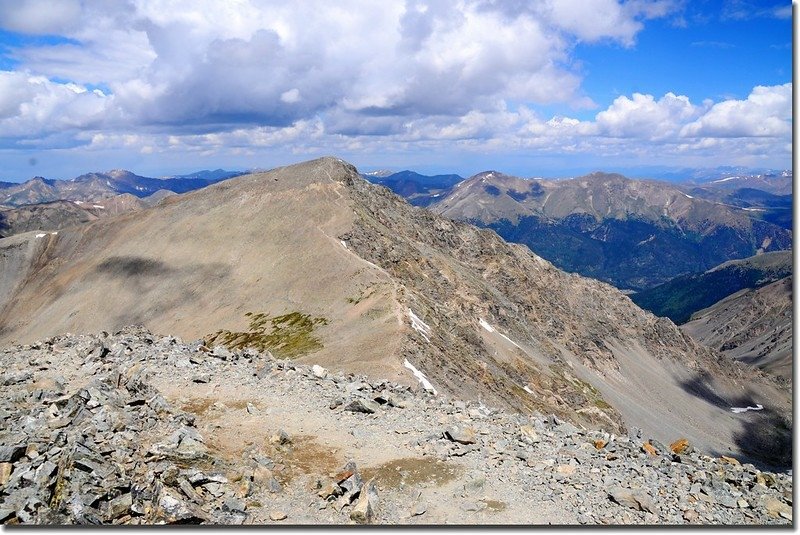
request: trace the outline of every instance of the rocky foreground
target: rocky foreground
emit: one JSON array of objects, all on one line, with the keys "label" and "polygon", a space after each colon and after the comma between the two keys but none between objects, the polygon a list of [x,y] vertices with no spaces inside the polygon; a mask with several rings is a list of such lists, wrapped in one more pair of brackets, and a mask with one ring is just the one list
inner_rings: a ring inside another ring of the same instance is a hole
[{"label": "rocky foreground", "polygon": [[273,359],[270,354],[247,350],[237,352],[152,334],[140,328],[128,328],[114,335],[63,335],[29,345],[0,349],[2,397],[0,401],[0,522],[7,524],[152,524],[175,523],[243,524],[638,524],[790,524],[792,519],[792,480],[790,475],[764,472],[731,458],[705,456],[679,437],[667,447],[634,430],[626,437],[580,429],[553,416],[513,414],[385,381],[377,381]]}]

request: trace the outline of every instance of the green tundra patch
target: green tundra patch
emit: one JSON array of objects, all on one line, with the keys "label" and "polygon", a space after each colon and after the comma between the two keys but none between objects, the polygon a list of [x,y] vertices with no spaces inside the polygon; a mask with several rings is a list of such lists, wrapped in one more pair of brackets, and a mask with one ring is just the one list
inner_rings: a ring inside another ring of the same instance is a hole
[{"label": "green tundra patch", "polygon": [[222,344],[230,349],[254,348],[260,351],[271,351],[276,358],[295,358],[322,349],[323,345],[318,337],[313,334],[316,326],[328,324],[328,319],[321,317],[315,317],[298,312],[293,312],[278,316],[271,316],[265,313],[251,313],[244,314],[251,319],[248,331],[244,332],[234,332],[227,330],[221,330],[208,337],[207,344]]}]

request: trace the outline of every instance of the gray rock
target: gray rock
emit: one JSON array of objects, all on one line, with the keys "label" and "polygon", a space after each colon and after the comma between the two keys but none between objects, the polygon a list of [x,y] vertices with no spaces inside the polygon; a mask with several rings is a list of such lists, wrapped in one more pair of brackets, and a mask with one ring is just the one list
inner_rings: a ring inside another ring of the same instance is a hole
[{"label": "gray rock", "polygon": [[445,430],[444,435],[448,440],[466,445],[475,443],[477,439],[475,430],[468,427],[462,427],[454,426]]},{"label": "gray rock", "polygon": [[421,516],[427,512],[427,505],[423,502],[418,502],[413,504],[410,511],[410,517]]},{"label": "gray rock", "polygon": [[276,434],[271,436],[269,441],[272,444],[284,446],[285,445],[291,444],[292,440],[286,431],[281,428]]},{"label": "gray rock", "polygon": [[365,399],[358,399],[354,399],[344,407],[344,410],[351,412],[360,413],[371,414],[377,412],[379,409],[379,405],[373,401]]},{"label": "gray rock", "polygon": [[379,502],[378,497],[377,490],[374,483],[374,479],[372,479],[364,484],[359,493],[358,499],[350,514],[350,519],[359,524],[365,524],[372,523],[375,519]]},{"label": "gray rock", "polygon": [[275,521],[281,521],[286,519],[287,518],[287,514],[283,511],[270,511],[269,516],[270,520]]},{"label": "gray rock", "polygon": [[646,511],[657,515],[657,510],[651,498],[641,489],[634,490],[617,486],[608,489],[608,495],[612,500],[621,505],[632,509]]},{"label": "gray rock", "polygon": [[481,510],[484,506],[483,502],[465,501],[460,504],[461,509],[466,512],[473,512]]},{"label": "gray rock", "polygon": [[26,448],[26,444],[15,444],[17,445],[4,446],[0,446],[0,462],[4,462],[13,463],[17,461],[25,454]]},{"label": "gray rock", "polygon": [[223,511],[236,512],[244,512],[246,509],[246,504],[244,500],[232,497],[227,497],[223,502],[222,507]]},{"label": "gray rock", "polygon": [[159,494],[157,504],[157,515],[161,517],[167,523],[195,523],[208,520],[207,515],[201,510],[195,507],[181,498],[174,489],[167,488],[163,488]]},{"label": "gray rock", "polygon": [[5,386],[10,386],[29,381],[33,377],[33,373],[29,371],[22,372],[12,373],[7,373],[1,376],[0,377],[0,385]]},{"label": "gray rock", "polygon": [[106,516],[107,520],[114,520],[124,515],[129,513],[133,504],[133,499],[131,493],[126,493],[108,502],[106,509]]}]

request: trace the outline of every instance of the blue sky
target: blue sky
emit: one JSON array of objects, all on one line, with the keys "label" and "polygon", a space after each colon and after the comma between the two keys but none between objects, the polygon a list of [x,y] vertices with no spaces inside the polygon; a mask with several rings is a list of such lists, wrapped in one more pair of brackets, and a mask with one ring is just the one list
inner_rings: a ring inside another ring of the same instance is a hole
[{"label": "blue sky", "polygon": [[172,0],[166,9],[160,0],[107,2],[100,0],[21,0],[0,5],[0,180],[23,180],[35,175],[66,179],[88,171],[122,168],[153,176],[220,167],[230,169],[267,168],[330,154],[347,159],[364,171],[381,168],[471,174],[490,168],[522,176],[566,176],[598,170],[643,173],[642,169],[733,166],[790,168],[792,152],[792,6],[787,2],[647,0],[544,0],[536,3],[487,0],[428,2],[422,0],[315,2]]}]

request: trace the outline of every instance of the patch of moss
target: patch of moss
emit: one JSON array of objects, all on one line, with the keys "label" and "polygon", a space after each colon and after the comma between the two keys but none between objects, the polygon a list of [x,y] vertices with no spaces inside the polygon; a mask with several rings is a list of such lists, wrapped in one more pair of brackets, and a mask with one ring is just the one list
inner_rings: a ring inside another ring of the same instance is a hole
[{"label": "patch of moss", "polygon": [[597,399],[594,401],[594,405],[598,408],[603,410],[607,410],[613,408],[609,404],[602,399]]},{"label": "patch of moss", "polygon": [[322,349],[324,344],[313,333],[317,325],[328,325],[328,319],[321,317],[314,317],[297,311],[274,317],[264,313],[254,313],[250,312],[244,315],[250,318],[249,330],[245,332],[234,332],[227,330],[221,330],[207,338],[209,344],[220,344],[232,350],[241,349],[249,347],[262,351],[269,351],[277,358],[295,358]]}]

